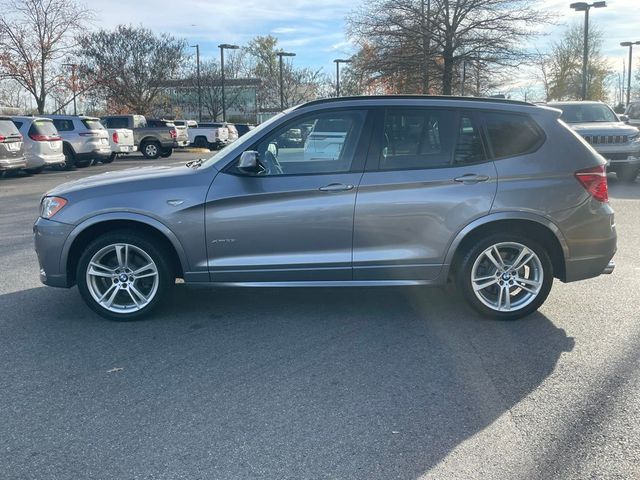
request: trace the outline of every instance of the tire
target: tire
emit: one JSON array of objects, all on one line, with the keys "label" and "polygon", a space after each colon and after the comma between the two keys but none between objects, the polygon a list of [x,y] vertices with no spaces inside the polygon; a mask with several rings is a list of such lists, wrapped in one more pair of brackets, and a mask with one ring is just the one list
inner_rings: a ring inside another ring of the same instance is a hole
[{"label": "tire", "polygon": [[162,149],[160,155],[161,158],[167,158],[171,156],[173,152],[173,150],[172,148],[168,148],[166,149]]},{"label": "tire", "polygon": [[150,159],[157,159],[161,152],[161,148],[159,142],[155,141],[144,141],[141,146],[141,151],[145,158]]},{"label": "tire", "polygon": [[196,137],[194,144],[194,146],[197,148],[210,149],[209,143],[208,143],[206,138],[201,136],[197,137]]},{"label": "tire", "polygon": [[76,161],[75,154],[73,150],[70,145],[64,143],[63,149],[63,153],[65,157],[64,170],[74,170],[76,167]]},{"label": "tire", "polygon": [[627,167],[620,170],[616,171],[616,176],[618,180],[627,183],[634,183],[637,177],[640,172],[640,169],[636,167]]},{"label": "tire", "polygon": [[104,164],[109,164],[113,162],[116,158],[116,153],[111,153],[110,157],[104,158],[100,161]]},{"label": "tire", "polygon": [[[545,301],[551,289],[554,277],[552,264],[548,252],[537,242],[529,238],[514,234],[502,233],[495,233],[476,242],[464,253],[456,271],[456,283],[469,305],[483,316],[500,320],[515,320],[526,316],[536,311]],[[510,269],[521,253],[524,261],[532,254],[529,261],[519,262],[523,266],[512,273]],[[494,248],[501,254],[499,260]]]},{"label": "tire", "polygon": [[34,168],[26,169],[26,172],[29,174],[38,174],[43,172],[45,167],[44,165],[39,167]]},{"label": "tire", "polygon": [[[79,291],[84,300],[91,309],[106,319],[118,321],[130,321],[139,319],[150,314],[165,297],[175,277],[169,260],[170,256],[154,239],[144,235],[122,231],[116,231],[98,237],[86,247],[79,260],[76,275]],[[96,269],[95,264],[104,266]]]},{"label": "tire", "polygon": [[76,158],[75,165],[78,168],[85,168],[91,166],[93,162],[93,160],[77,160]]}]

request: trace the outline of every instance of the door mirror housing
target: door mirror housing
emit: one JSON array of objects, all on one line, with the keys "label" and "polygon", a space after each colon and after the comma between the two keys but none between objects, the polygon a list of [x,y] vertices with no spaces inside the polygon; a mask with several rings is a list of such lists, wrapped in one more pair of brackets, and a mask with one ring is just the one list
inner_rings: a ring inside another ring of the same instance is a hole
[{"label": "door mirror housing", "polygon": [[259,155],[258,151],[244,151],[241,155],[237,167],[239,171],[246,173],[255,174],[260,170]]},{"label": "door mirror housing", "polygon": [[629,116],[625,114],[619,114],[618,116],[620,120],[621,121],[628,124],[629,122]]}]

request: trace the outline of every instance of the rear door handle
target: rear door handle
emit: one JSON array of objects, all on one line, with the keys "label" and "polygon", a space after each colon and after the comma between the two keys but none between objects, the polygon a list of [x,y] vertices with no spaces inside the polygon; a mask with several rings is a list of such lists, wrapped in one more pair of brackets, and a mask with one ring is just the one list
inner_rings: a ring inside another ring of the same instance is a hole
[{"label": "rear door handle", "polygon": [[354,185],[351,184],[333,183],[319,188],[320,191],[329,192],[333,192],[348,191],[353,189]]},{"label": "rear door handle", "polygon": [[471,174],[466,174],[459,177],[454,178],[455,182],[466,184],[476,184],[481,182],[485,182],[489,180],[489,177],[485,175]]}]

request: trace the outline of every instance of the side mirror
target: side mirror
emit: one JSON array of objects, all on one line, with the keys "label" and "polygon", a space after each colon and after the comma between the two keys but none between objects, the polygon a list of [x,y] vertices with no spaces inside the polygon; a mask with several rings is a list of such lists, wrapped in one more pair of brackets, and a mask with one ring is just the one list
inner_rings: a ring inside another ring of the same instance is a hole
[{"label": "side mirror", "polygon": [[237,167],[241,171],[247,173],[255,173],[260,170],[259,155],[257,151],[246,151],[241,154]]},{"label": "side mirror", "polygon": [[629,116],[625,114],[619,114],[618,116],[620,120],[621,121],[625,123],[629,123]]}]

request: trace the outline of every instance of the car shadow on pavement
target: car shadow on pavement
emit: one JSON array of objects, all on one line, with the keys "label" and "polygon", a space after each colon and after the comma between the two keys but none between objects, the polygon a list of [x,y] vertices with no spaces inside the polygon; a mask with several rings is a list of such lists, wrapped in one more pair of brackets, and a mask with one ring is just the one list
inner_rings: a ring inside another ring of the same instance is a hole
[{"label": "car shadow on pavement", "polygon": [[[0,354],[1,410],[12,407],[4,428],[21,433],[0,441],[3,451],[9,451],[9,462],[28,474],[45,464],[52,475],[66,473],[71,463],[78,479],[99,471],[102,478],[142,475],[149,478],[416,478],[426,473],[464,441],[492,424],[543,383],[553,371],[562,353],[572,351],[575,342],[540,312],[514,323],[484,320],[467,309],[457,295],[445,289],[369,288],[329,289],[219,289],[179,285],[152,319],[130,323],[109,322],[94,315],[80,300],[76,290],[36,288],[0,296],[0,326],[5,344]],[[65,432],[62,444],[52,440],[52,432]],[[20,448],[6,449],[11,438]]]}]

